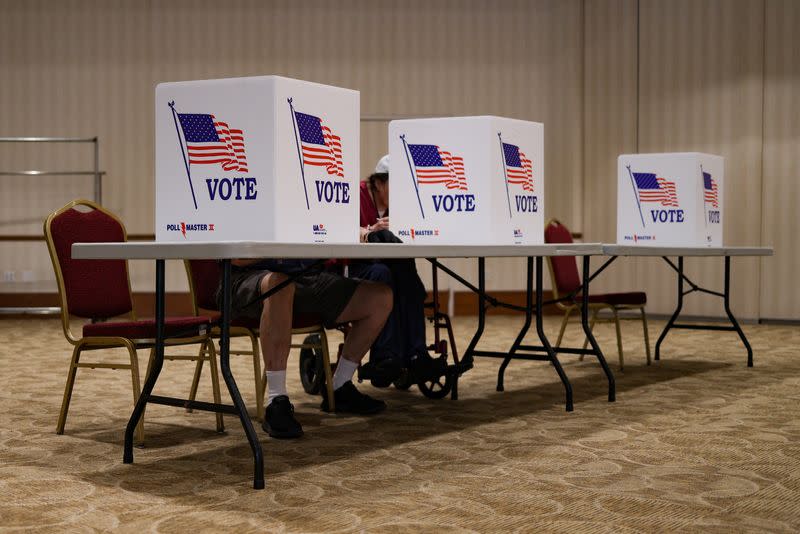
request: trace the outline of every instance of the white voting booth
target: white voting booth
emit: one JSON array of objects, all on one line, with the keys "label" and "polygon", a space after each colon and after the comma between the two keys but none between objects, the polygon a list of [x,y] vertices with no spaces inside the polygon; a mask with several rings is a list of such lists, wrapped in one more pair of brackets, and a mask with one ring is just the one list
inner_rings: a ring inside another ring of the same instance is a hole
[{"label": "white voting booth", "polygon": [[476,117],[394,120],[389,125],[391,229],[407,243],[480,245],[485,244],[543,244],[544,214],[544,185],[543,124],[489,116]]},{"label": "white voting booth", "polygon": [[359,117],[360,111],[359,92],[275,76],[163,83],[157,86],[155,104],[156,142],[156,241],[222,241],[233,240],[358,243]]},{"label": "white voting booth", "polygon": [[663,153],[650,154],[621,155],[618,159],[617,243],[624,245],[665,246],[723,246],[723,211],[724,159],[720,156],[698,153]]}]

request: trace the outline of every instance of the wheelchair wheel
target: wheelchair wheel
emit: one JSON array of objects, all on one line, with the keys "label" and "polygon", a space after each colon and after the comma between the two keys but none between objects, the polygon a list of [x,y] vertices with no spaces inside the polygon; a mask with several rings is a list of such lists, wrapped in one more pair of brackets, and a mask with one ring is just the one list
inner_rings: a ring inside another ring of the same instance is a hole
[{"label": "wheelchair wheel", "polygon": [[452,389],[454,380],[451,372],[447,371],[436,379],[420,382],[417,384],[420,391],[427,397],[433,399],[441,399],[447,396]]},{"label": "wheelchair wheel", "polygon": [[395,387],[400,390],[408,390],[413,384],[410,374],[408,369],[404,369],[401,374],[399,378],[393,382]]},{"label": "wheelchair wheel", "polygon": [[[323,366],[323,354],[321,349],[302,348],[300,352],[299,365],[300,378],[304,391],[313,395],[319,394],[323,387],[325,378]],[[311,334],[304,339],[304,344],[318,344],[322,341],[318,334]]]}]

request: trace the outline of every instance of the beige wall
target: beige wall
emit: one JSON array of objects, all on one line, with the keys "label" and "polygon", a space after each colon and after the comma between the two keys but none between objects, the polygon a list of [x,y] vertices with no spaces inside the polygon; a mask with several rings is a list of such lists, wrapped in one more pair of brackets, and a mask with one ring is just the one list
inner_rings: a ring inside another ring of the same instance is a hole
[{"label": "beige wall", "polygon": [[[360,90],[364,116],[455,115],[496,114],[545,122],[547,216],[556,216],[592,241],[615,239],[616,155],[631,151],[702,150],[726,156],[726,243],[776,244],[776,259],[735,261],[735,310],[745,317],[800,317],[800,294],[791,280],[797,262],[798,96],[798,3],[791,0],[692,0],[382,1],[183,1],[97,0],[4,1],[0,6],[0,136],[37,135],[101,136],[101,165],[107,172],[105,204],[120,214],[132,232],[153,231],[153,86],[160,81],[276,73]],[[71,198],[91,195],[91,179],[1,179],[0,184],[0,233],[40,232],[40,217]],[[600,280],[605,289],[647,288],[653,311],[665,312],[674,304],[673,283],[664,280],[665,269],[655,261],[619,262]],[[0,168],[76,168],[90,165],[89,149],[0,146]],[[0,244],[0,270],[33,270],[37,283],[0,285],[0,291],[49,289],[50,266],[41,244]],[[386,122],[376,121],[362,125],[362,176],[386,149]],[[501,290],[522,287],[523,263],[496,259],[490,270],[490,286]],[[692,262],[692,269],[714,285],[721,284],[720,267],[706,262]],[[134,268],[134,288],[147,291],[153,278],[149,264]],[[698,299],[686,308],[690,313],[720,314],[719,303]],[[167,282],[175,291],[186,287],[179,265],[172,265]],[[471,273],[470,264],[453,262]]]}]

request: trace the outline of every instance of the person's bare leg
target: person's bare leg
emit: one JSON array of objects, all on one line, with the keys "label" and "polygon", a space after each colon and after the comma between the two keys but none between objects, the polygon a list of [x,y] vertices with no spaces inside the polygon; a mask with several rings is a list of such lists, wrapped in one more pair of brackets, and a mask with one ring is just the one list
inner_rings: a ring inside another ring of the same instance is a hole
[{"label": "person's bare leg", "polygon": [[[259,335],[266,371],[285,371],[290,350],[293,302],[295,288],[294,284],[290,284],[268,298],[264,300],[259,329]],[[289,278],[283,273],[270,273],[263,277],[260,286],[262,294]]]},{"label": "person's bare leg", "polygon": [[[290,284],[264,300],[259,329],[259,333],[266,371],[267,389],[267,399],[264,420],[261,427],[272,437],[286,439],[302,437],[303,433],[302,427],[293,415],[293,407],[289,401],[286,389],[286,368],[290,350],[293,304],[295,285]],[[270,273],[261,279],[260,289],[263,294],[287,279],[286,274]]]},{"label": "person's bare leg", "polygon": [[[333,386],[337,412],[343,412],[365,415],[378,413],[386,408],[386,403],[359,392],[351,382],[359,363],[381,331],[392,308],[393,300],[391,288],[384,284],[361,280],[348,303],[337,319],[339,323],[350,322],[352,326],[345,340],[341,358],[338,363],[333,378]],[[322,402],[322,410],[328,411],[327,396]]]},{"label": "person's bare leg", "polygon": [[388,285],[366,281],[360,281],[352,297],[337,319],[337,323],[350,322],[352,326],[344,342],[342,357],[357,364],[366,354],[381,331],[392,309],[393,303],[392,290]]}]

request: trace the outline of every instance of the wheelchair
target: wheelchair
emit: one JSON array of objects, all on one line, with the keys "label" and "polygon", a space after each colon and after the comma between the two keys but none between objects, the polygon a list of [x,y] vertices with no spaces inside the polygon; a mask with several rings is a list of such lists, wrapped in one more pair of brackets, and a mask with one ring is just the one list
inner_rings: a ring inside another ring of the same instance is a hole
[{"label": "wheelchair", "polygon": [[[457,374],[462,372],[460,365],[450,317],[440,310],[437,269],[434,264],[433,269],[433,300],[425,303],[426,319],[433,325],[434,341],[426,347],[434,356],[443,360],[443,371],[441,376],[415,381],[410,369],[404,368],[399,376],[391,385],[400,390],[408,390],[415,384],[425,397],[433,399],[442,399],[452,392]],[[299,367],[300,378],[304,391],[312,395],[319,395],[324,389],[323,353],[319,348],[302,348],[300,352]],[[304,339],[303,345],[320,345],[320,334],[311,334]],[[337,352],[337,364],[342,352],[341,343]],[[347,325],[338,328],[346,335]],[[335,363],[330,366],[335,370]]]}]

